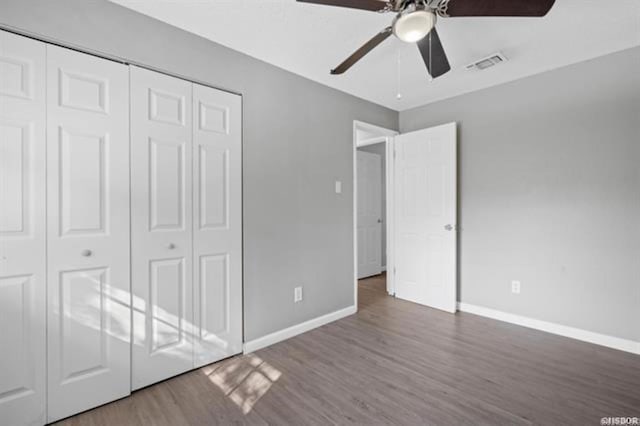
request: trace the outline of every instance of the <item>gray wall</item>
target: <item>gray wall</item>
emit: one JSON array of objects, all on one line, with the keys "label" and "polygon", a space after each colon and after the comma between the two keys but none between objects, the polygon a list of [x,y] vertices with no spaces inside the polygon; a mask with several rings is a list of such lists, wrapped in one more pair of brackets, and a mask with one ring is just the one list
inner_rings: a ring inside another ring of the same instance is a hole
[{"label": "gray wall", "polygon": [[[640,49],[635,49],[400,113],[402,132],[451,121],[460,122],[461,300],[469,303],[640,341],[640,159]],[[399,114],[313,82],[103,0],[1,0],[0,24],[132,60],[244,94],[245,337],[249,340],[353,304],[352,189],[352,121],[356,119],[396,130]],[[293,286],[305,286],[305,302],[293,305]],[[510,294],[510,280],[522,280],[522,293],[518,296]],[[343,195],[333,194],[335,179],[343,180]]]},{"label": "gray wall", "polygon": [[[460,222],[462,226],[460,256],[460,298],[463,302],[633,340],[640,340],[640,125],[640,47],[400,113],[401,133],[453,121],[459,122]],[[522,281],[521,295],[510,293],[510,280]]]},{"label": "gray wall", "polygon": [[[244,179],[244,251],[245,340],[250,340],[324,314],[353,305],[353,225],[352,144],[353,120],[359,120],[397,130],[398,113],[326,87],[104,0],[1,0],[0,5],[0,24],[58,40],[64,44],[70,44],[120,57],[242,93],[244,101],[243,143]],[[293,287],[304,285],[304,302],[293,305]],[[334,194],[334,180],[343,181],[343,194]]]},{"label": "gray wall", "polygon": [[376,144],[370,145],[358,148],[359,150],[380,155],[382,160],[382,170],[381,174],[382,180],[382,184],[381,189],[382,193],[381,197],[382,207],[382,229],[381,234],[382,256],[382,266],[386,269],[386,250],[387,238],[386,231],[387,229],[386,212],[386,143],[378,143]]}]

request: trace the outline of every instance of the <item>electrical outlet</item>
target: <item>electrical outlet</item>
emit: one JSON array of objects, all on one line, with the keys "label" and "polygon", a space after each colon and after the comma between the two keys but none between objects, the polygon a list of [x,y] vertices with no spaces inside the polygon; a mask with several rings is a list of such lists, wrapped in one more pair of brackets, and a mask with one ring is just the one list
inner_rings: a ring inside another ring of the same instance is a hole
[{"label": "electrical outlet", "polygon": [[339,181],[335,181],[335,193],[337,194],[341,194],[342,192],[342,182],[338,180]]},{"label": "electrical outlet", "polygon": [[519,281],[512,281],[511,284],[511,290],[513,294],[520,294],[521,290],[521,282]]},{"label": "electrical outlet", "polygon": [[294,303],[297,303],[302,301],[303,299],[303,294],[302,287],[295,287],[294,290]]}]

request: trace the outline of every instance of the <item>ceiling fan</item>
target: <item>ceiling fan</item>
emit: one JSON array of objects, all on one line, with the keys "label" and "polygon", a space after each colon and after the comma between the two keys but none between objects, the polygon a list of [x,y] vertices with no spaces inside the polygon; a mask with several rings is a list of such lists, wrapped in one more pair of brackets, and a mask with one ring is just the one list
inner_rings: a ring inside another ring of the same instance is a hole
[{"label": "ceiling fan", "polygon": [[541,17],[546,15],[554,4],[555,0],[296,0],[299,2],[351,8],[384,13],[391,12],[396,14],[391,25],[378,33],[333,70],[331,74],[342,74],[392,34],[402,41],[409,43],[416,43],[431,77],[436,78],[446,73],[451,69],[445,52],[435,27],[438,16],[443,18],[456,17]]}]

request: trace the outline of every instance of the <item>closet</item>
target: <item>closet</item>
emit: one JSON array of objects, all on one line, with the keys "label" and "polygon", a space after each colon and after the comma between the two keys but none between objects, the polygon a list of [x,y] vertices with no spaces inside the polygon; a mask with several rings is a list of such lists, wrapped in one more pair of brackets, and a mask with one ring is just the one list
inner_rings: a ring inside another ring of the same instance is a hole
[{"label": "closet", "polygon": [[240,314],[242,307],[241,276],[241,190],[240,97],[137,67],[131,67],[132,210],[133,353],[133,388],[137,389],[186,371],[232,355],[242,350],[242,326]]},{"label": "closet", "polygon": [[241,104],[242,97],[167,75],[97,57],[0,31],[0,337],[0,420],[9,424],[45,424],[123,397],[140,388],[242,351]]}]

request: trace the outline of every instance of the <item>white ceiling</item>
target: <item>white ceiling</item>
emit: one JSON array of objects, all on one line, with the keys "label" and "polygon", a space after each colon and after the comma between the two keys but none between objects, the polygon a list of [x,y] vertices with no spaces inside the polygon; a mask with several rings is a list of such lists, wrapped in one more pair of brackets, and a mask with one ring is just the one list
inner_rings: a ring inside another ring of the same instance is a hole
[{"label": "white ceiling", "polygon": [[[416,46],[404,43],[391,37],[342,76],[330,76],[329,71],[380,30],[391,23],[393,15],[335,7],[298,3],[294,0],[111,0],[120,4],[318,82],[399,111],[502,83],[631,47],[640,45],[640,0],[556,0],[555,6],[545,18],[440,18],[437,27],[452,67],[451,73],[430,81]],[[467,64],[500,50],[510,59],[508,63],[480,72],[464,70]]]}]

